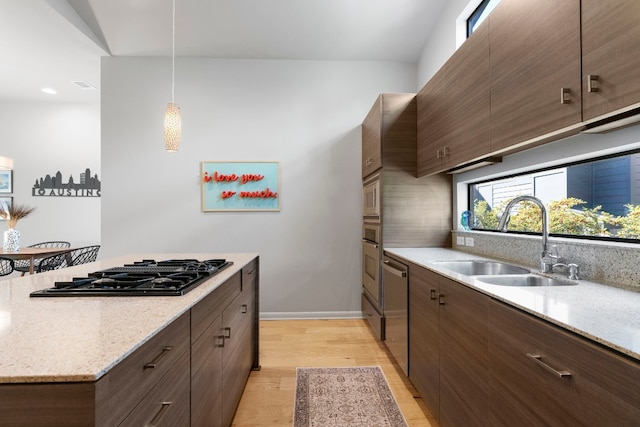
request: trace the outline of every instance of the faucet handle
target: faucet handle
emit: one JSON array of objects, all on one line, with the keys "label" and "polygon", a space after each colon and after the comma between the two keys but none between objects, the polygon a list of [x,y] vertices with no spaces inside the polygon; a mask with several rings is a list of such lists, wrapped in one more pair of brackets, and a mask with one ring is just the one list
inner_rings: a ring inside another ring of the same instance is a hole
[{"label": "faucet handle", "polygon": [[569,270],[569,279],[574,280],[579,280],[579,265],[578,265],[574,263],[570,263],[572,264],[568,264]]}]

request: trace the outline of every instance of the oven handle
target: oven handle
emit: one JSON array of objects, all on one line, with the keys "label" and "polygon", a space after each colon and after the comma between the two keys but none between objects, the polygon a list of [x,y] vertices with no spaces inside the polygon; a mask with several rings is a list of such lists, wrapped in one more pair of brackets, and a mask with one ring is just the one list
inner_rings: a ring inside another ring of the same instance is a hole
[{"label": "oven handle", "polygon": [[403,278],[407,276],[407,272],[403,270],[399,270],[394,268],[389,265],[389,261],[385,259],[382,263],[382,265],[383,269],[396,276],[399,277]]},{"label": "oven handle", "polygon": [[363,243],[369,244],[373,246],[373,247],[377,249],[378,248],[378,244],[369,240],[365,239],[362,239]]}]

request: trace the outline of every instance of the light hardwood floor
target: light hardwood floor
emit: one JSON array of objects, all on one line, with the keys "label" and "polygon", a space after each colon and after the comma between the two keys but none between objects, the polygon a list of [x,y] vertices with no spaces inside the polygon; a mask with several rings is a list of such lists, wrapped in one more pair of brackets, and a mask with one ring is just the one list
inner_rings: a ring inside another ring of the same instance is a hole
[{"label": "light hardwood floor", "polygon": [[364,319],[348,319],[344,320],[261,320],[260,325],[260,358],[261,370],[252,372],[243,394],[232,425],[237,427],[282,426],[292,426],[293,418],[296,367],[380,366],[407,422],[410,427],[438,427],[438,423],[432,418],[410,382],[405,376],[384,345],[376,341]]}]

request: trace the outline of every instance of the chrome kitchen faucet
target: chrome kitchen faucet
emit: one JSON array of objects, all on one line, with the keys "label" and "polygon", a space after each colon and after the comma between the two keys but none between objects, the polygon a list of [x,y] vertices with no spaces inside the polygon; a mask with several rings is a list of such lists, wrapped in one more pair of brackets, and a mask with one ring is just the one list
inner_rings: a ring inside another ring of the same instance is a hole
[{"label": "chrome kitchen faucet", "polygon": [[540,256],[541,268],[542,272],[548,273],[552,273],[553,265],[562,262],[561,258],[555,253],[551,253],[548,249],[548,215],[545,207],[541,200],[533,196],[523,195],[525,196],[519,196],[511,200],[506,206],[499,222],[498,229],[506,233],[506,228],[510,218],[511,211],[515,205],[523,201],[529,201],[539,206],[542,218],[542,251]]}]

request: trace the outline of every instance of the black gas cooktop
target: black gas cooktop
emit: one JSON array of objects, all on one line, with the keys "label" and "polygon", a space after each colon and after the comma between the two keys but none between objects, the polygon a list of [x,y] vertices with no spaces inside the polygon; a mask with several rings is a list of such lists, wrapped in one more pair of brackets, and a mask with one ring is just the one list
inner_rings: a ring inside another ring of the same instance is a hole
[{"label": "black gas cooktop", "polygon": [[91,273],[87,277],[75,278],[70,281],[55,282],[55,287],[36,291],[30,294],[31,297],[75,296],[174,296],[183,295],[193,289],[208,278],[218,273],[233,263],[224,259],[214,259],[202,261],[191,259],[174,259],[165,261],[144,260],[125,265]]}]

